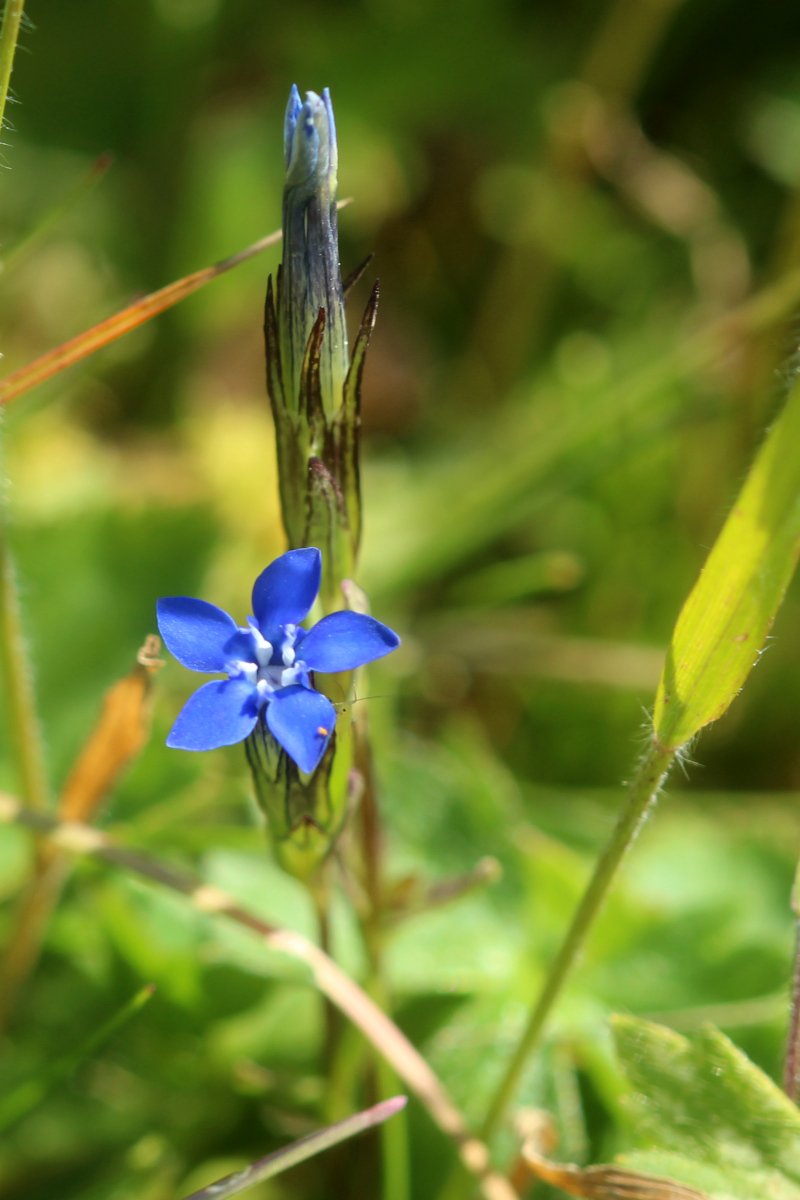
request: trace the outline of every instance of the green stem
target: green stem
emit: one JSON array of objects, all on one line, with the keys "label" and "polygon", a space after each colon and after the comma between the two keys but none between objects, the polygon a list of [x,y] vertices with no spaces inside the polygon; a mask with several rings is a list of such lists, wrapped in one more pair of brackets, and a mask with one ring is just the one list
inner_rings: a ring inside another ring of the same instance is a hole
[{"label": "green stem", "polygon": [[[327,863],[323,863],[316,874],[309,882],[309,888],[317,917],[320,949],[327,955],[332,957],[330,915],[330,887]],[[322,996],[323,1012],[323,1059],[325,1071],[329,1074],[337,1055],[337,1046],[342,1033],[341,1017],[328,998]]]},{"label": "green stem", "polygon": [[49,792],[44,764],[44,751],[35,703],[31,676],[22,629],[18,592],[8,536],[8,530],[0,496],[0,661],[5,679],[11,742],[16,754],[23,798],[29,807],[41,811],[48,806]]},{"label": "green stem", "polygon": [[[362,931],[370,967],[370,978],[367,988],[368,993],[387,1015],[391,1015],[391,997],[384,970],[383,875],[382,834],[373,759],[366,720],[362,718],[355,728],[355,762],[364,783],[359,813],[362,863],[368,907],[362,921]],[[407,1114],[403,1112],[395,1120],[383,1124],[380,1129],[382,1157],[382,1200],[410,1200],[409,1147]],[[395,1094],[398,1089],[398,1078],[393,1068],[382,1056],[377,1056],[376,1077],[379,1093],[382,1098]]]},{"label": "green stem", "polygon": [[524,1071],[531,1055],[538,1046],[543,1030],[555,1003],[584,946],[587,937],[604,902],[624,856],[635,840],[656,798],[674,757],[674,751],[663,750],[653,741],[628,786],[627,801],[605,850],[597,862],[593,875],[579,904],[560,950],[548,974],[543,990],[531,1012],[526,1026],[487,1113],[481,1136],[488,1140],[499,1127],[517,1091]]},{"label": "green stem", "polygon": [[800,1078],[800,866],[798,866],[792,891],[791,905],[795,918],[795,933],[794,964],[792,973],[790,1014],[785,1057],[783,1083],[785,1092],[790,1099],[797,1101],[798,1091],[798,1082]]},{"label": "green stem", "polygon": [[[380,1127],[382,1158],[382,1200],[410,1200],[409,1150],[408,1123],[406,1113],[400,1112],[396,1120],[386,1123]],[[396,1094],[399,1086],[398,1075],[380,1054],[375,1065],[379,1095],[383,1098]],[[368,992],[386,1013],[390,1015],[390,998],[382,978],[375,976],[371,982]]]},{"label": "green stem", "polygon": [[[48,797],[43,750],[21,624],[19,600],[3,508],[5,498],[0,495],[0,660],[6,681],[12,742],[15,747],[24,800],[31,808],[42,809],[46,807]],[[0,131],[4,126],[4,117],[15,53],[24,10],[24,0],[6,0],[0,32]]]},{"label": "green stem", "polygon": [[6,0],[3,12],[3,22],[0,31],[0,131],[4,126],[4,117],[16,47],[24,9],[24,0]]}]

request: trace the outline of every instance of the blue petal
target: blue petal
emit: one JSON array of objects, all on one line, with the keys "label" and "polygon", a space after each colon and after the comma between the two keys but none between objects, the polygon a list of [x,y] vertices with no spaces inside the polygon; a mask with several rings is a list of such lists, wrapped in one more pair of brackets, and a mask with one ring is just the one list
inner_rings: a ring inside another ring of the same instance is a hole
[{"label": "blue petal", "polygon": [[288,624],[297,624],[305,617],[313,604],[319,590],[321,574],[321,555],[318,549],[312,547],[289,551],[278,558],[261,573],[254,584],[252,598],[253,611],[260,629],[267,639],[273,642],[279,627]]},{"label": "blue petal", "polygon": [[258,715],[257,693],[254,686],[240,678],[207,683],[191,696],[179,715],[167,739],[167,747],[196,751],[209,750],[243,741],[254,728]]},{"label": "blue petal", "polygon": [[[317,185],[317,173],[320,162],[320,124],[324,127],[322,117],[324,106],[319,96],[312,92],[307,92],[305,101],[293,116],[291,140],[285,145],[286,189],[294,191],[297,199],[309,199]],[[290,105],[294,101],[290,95]]]},{"label": "blue petal", "polygon": [[329,88],[324,88],[322,94],[322,99],[326,109],[328,128],[329,177],[331,189],[335,193],[337,183],[338,161],[338,151],[333,108]]},{"label": "blue petal", "polygon": [[160,599],[157,603],[157,617],[160,633],[167,648],[182,665],[196,671],[209,672],[223,671],[230,655],[226,650],[227,643],[237,631],[235,623],[227,613],[212,604],[190,597],[169,597]]},{"label": "blue petal", "polygon": [[225,646],[226,664],[231,664],[238,661],[257,663],[255,647],[252,633],[250,628],[237,627],[234,633]]},{"label": "blue petal", "polygon": [[301,657],[310,669],[329,673],[353,669],[383,656],[395,649],[401,643],[398,635],[385,625],[368,616],[348,611],[340,611],[322,618],[307,634],[303,640]]},{"label": "blue petal", "polygon": [[266,721],[269,729],[276,740],[302,771],[309,774],[315,770],[323,755],[336,722],[336,712],[330,700],[319,692],[297,685],[277,690],[266,707]]},{"label": "blue petal", "polygon": [[295,128],[297,123],[298,116],[302,107],[302,102],[296,84],[292,84],[284,120],[284,141],[285,161],[287,168],[290,161]]}]

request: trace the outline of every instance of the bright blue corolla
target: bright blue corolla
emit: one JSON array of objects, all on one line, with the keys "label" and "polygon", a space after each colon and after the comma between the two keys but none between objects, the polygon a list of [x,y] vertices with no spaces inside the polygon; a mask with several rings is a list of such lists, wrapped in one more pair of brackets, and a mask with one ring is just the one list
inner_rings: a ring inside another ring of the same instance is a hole
[{"label": "bright blue corolla", "polygon": [[259,574],[252,591],[253,612],[246,628],[238,627],[228,614],[210,603],[187,597],[170,597],[157,601],[158,626],[166,647],[183,666],[203,673],[226,673],[227,679],[206,683],[189,698],[166,740],[169,747],[200,751],[241,742],[252,732],[262,714],[268,731],[303,772],[311,773],[320,762],[337,720],[332,701],[314,688],[312,672],[332,673],[351,670],[385,655],[397,647],[400,639],[390,628],[368,616],[344,610],[327,615],[307,632],[300,623],[313,605],[320,587],[321,555],[314,547],[288,551]]}]

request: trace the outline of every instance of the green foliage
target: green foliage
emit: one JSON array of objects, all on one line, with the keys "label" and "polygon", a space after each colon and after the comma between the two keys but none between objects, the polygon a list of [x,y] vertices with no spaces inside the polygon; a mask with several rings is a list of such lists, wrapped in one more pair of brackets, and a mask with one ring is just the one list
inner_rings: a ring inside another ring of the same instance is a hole
[{"label": "green foliage", "polygon": [[626,1155],[625,1162],[641,1170],[689,1184],[706,1191],[712,1200],[795,1200],[800,1194],[800,1115],[795,1105],[721,1033],[709,1026],[687,1039],[668,1029],[632,1018],[614,1018],[615,1043],[627,1081],[633,1089],[627,1105],[637,1139],[645,1148]]},{"label": "green foliage", "polygon": [[765,638],[794,571],[800,547],[800,387],[795,386],[746,480],[698,581],[687,601],[673,635],[656,700],[654,728],[661,745],[675,749],[689,740],[705,725],[722,715],[739,691],[762,650]]},{"label": "green foliage", "polygon": [[[731,3],[578,5],[367,0],[279,9],[242,0],[117,0],[82,0],[80,22],[69,5],[40,6],[16,64],[0,214],[4,246],[20,241],[106,149],[116,157],[108,176],[2,273],[3,370],[12,370],[141,294],[242,247],[280,224],[282,111],[290,81],[332,89],[338,121],[344,274],[375,249],[383,302],[364,375],[364,586],[376,611],[405,636],[403,652],[375,669],[354,710],[368,713],[384,820],[389,891],[398,902],[386,936],[386,975],[395,1016],[478,1127],[615,817],[678,611],[672,658],[683,713],[658,701],[655,725],[664,744],[679,745],[729,705],[761,645],[786,581],[797,534],[797,393],[786,328],[799,304],[797,223],[800,80],[792,54],[796,6]],[[780,1075],[792,941],[789,899],[796,858],[800,620],[792,587],[746,691],[705,735],[628,862],[557,1010],[543,1054],[526,1070],[520,1100],[555,1114],[565,1160],[605,1162],[636,1140],[627,1162],[735,1200],[797,1195],[796,1115],[767,1080]],[[237,616],[248,581],[283,548],[260,330],[265,279],[279,251],[241,266],[166,315],[9,407],[3,428],[9,523],[53,793],[61,786],[110,686],[152,629],[155,597],[176,592],[212,598]],[[156,983],[154,1000],[13,1128],[0,1146],[0,1200],[173,1200],[369,1102],[359,1080],[368,1054],[356,1035],[332,1069],[325,1059],[325,1011],[304,970],[229,923],[191,912],[184,901],[103,866],[83,862],[68,876],[3,1048],[0,1095],[42,1080],[67,1047],[79,1047],[146,982]],[[239,750],[198,758],[166,752],[162,741],[190,685],[171,664],[159,675],[151,741],[97,818],[119,840],[196,871],[266,919],[311,935],[316,925],[308,895],[271,863]],[[371,1139],[252,1189],[255,1200],[340,1200],[377,1194],[380,1157]],[[454,1155],[417,1104],[410,1106],[412,1197],[435,1196]],[[0,828],[0,936],[11,935],[33,859],[29,838]],[[335,897],[330,934],[335,957],[363,983],[370,958],[348,893]],[[427,888],[468,872],[487,854],[501,862],[502,880],[426,913]],[[744,622],[695,653],[694,636],[722,617],[726,601]],[[0,788],[19,789],[12,749],[0,734]],[[606,1020],[617,1009],[633,1015],[616,1023],[617,1061]],[[699,1031],[709,1019],[742,1046]],[[353,314],[368,302],[363,283],[352,295]],[[727,513],[722,540],[693,588]],[[762,442],[753,479],[734,501]]]}]

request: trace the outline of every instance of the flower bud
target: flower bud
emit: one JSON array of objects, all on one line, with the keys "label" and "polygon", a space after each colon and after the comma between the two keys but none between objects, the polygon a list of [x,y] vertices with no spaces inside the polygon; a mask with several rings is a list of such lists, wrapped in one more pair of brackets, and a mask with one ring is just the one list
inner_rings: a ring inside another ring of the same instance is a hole
[{"label": "flower bud", "polygon": [[286,171],[283,204],[284,253],[280,310],[280,333],[285,385],[293,397],[299,398],[301,374],[308,340],[321,311],[325,311],[324,330],[320,347],[320,386],[323,411],[332,418],[340,402],[343,383],[348,369],[348,352],[338,246],[338,227],[336,202],[338,156],[333,112],[328,88],[321,96],[309,91],[303,103],[294,85],[287,106],[284,129],[284,144]]},{"label": "flower bud", "polygon": [[289,96],[284,125],[285,188],[283,202],[283,258],[275,288],[268,282],[265,315],[268,390],[275,422],[281,509],[290,549],[313,544],[323,550],[324,572],[320,599],[325,612],[339,606],[341,581],[354,576],[361,529],[361,502],[359,476],[360,388],[366,351],[374,323],[378,294],[375,285],[350,353],[348,346],[339,260],[336,198],[338,157],[334,119],[329,92],[307,92],[304,102],[295,86]]}]

